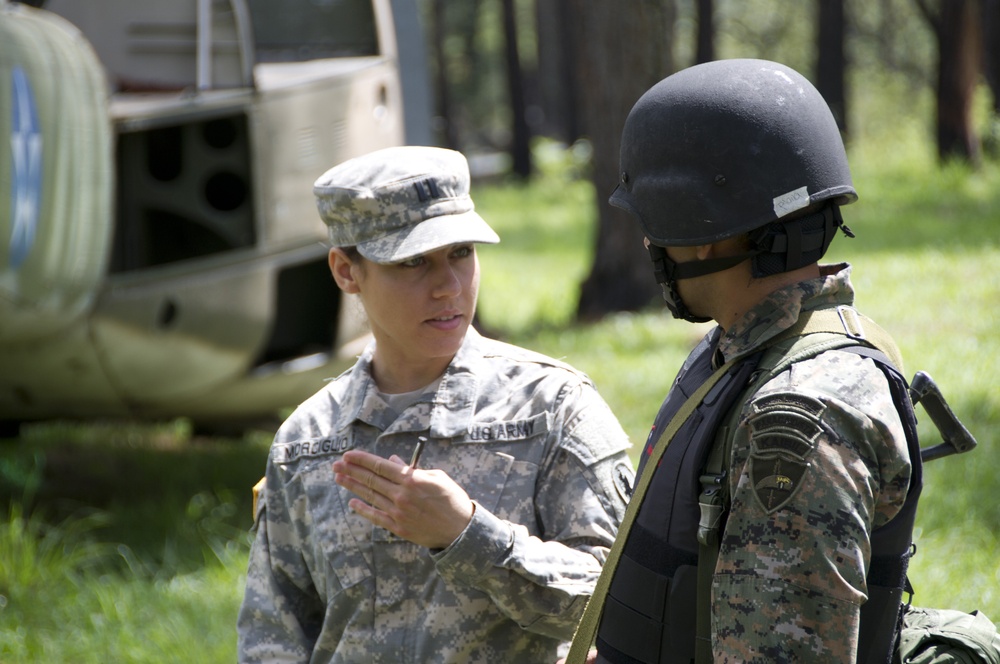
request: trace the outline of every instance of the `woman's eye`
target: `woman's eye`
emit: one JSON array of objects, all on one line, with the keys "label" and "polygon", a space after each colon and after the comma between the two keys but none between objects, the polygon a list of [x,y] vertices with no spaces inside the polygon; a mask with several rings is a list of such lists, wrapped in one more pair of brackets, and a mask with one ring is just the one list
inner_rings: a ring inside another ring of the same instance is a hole
[{"label": "woman's eye", "polygon": [[458,258],[463,258],[467,257],[472,254],[473,250],[472,245],[466,245],[455,248],[455,249],[452,253],[453,257]]},{"label": "woman's eye", "polygon": [[398,263],[402,267],[418,267],[424,262],[424,258],[421,256],[417,256]]}]

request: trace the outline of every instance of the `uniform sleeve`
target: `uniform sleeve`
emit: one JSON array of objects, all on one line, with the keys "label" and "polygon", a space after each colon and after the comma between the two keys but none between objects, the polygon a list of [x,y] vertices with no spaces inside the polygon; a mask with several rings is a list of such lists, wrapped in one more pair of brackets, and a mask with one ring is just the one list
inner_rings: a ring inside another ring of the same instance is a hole
[{"label": "uniform sleeve", "polygon": [[238,661],[242,663],[285,661],[308,661],[322,624],[324,609],[312,584],[294,531],[281,476],[269,459],[266,477],[267,482],[258,507],[256,536],[251,547],[244,598],[237,619],[238,645]]},{"label": "uniform sleeve", "polygon": [[633,470],[627,454],[628,438],[607,405],[591,386],[583,385],[564,398],[553,445],[531,496],[538,522],[535,534],[524,525],[503,520],[478,505],[470,525],[451,546],[433,555],[439,572],[447,581],[468,585],[488,594],[503,614],[527,630],[562,640],[571,639],[618,529],[632,484]]},{"label": "uniform sleeve", "polygon": [[734,444],[730,480],[732,504],[713,585],[713,643],[716,662],[800,661],[842,663],[855,661],[861,606],[866,599],[866,571],[870,558],[870,532],[893,517],[903,505],[910,475],[905,435],[883,374],[870,360],[842,352],[829,352],[796,365],[764,386],[744,408]]}]

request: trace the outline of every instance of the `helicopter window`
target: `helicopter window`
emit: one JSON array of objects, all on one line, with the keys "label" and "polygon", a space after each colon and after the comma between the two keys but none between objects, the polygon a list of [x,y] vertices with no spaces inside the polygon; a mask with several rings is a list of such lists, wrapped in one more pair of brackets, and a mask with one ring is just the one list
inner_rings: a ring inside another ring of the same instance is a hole
[{"label": "helicopter window", "polygon": [[118,204],[111,268],[112,272],[127,272],[253,246],[256,239],[250,183],[251,179],[246,116],[240,114],[120,134],[118,142]]},{"label": "helicopter window", "polygon": [[255,38],[256,57],[259,62],[293,62],[325,58],[379,55],[379,46],[372,0],[248,0]]}]

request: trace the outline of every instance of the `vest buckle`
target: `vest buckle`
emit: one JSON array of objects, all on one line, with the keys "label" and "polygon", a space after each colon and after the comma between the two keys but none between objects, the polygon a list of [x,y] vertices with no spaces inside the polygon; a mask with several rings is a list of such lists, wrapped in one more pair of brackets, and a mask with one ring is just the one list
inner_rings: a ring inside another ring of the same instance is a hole
[{"label": "vest buckle", "polygon": [[722,474],[707,474],[700,477],[702,491],[699,497],[700,518],[698,526],[697,537],[699,543],[705,546],[717,546],[719,541],[719,534],[724,511],[722,487],[726,475]]}]

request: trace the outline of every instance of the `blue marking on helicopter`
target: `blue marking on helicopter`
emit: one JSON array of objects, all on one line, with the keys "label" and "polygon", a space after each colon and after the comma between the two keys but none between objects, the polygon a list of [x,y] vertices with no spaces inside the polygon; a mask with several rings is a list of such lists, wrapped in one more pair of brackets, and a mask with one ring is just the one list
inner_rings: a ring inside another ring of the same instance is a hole
[{"label": "blue marking on helicopter", "polygon": [[12,72],[12,132],[10,137],[12,161],[12,207],[11,211],[12,227],[9,252],[9,264],[16,269],[25,261],[35,240],[39,217],[42,177],[42,142],[35,99],[29,79],[22,68],[15,66]]}]

